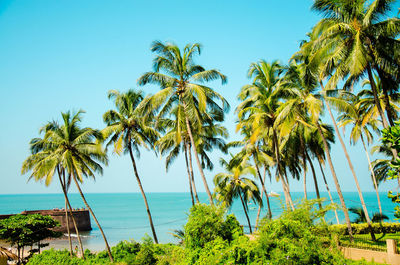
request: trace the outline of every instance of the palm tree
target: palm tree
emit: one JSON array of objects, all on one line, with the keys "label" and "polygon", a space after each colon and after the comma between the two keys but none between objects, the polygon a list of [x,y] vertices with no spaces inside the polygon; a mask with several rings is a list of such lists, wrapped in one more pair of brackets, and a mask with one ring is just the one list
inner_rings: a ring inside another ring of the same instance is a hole
[{"label": "palm tree", "polygon": [[[320,118],[323,108],[323,99],[321,95],[316,92],[317,86],[316,78],[314,72],[315,71],[310,65],[305,63],[307,60],[302,57],[303,63],[297,65],[293,62],[291,66],[297,68],[297,74],[295,75],[300,77],[293,80],[290,76],[289,81],[285,86],[289,88],[287,91],[290,95],[289,99],[280,107],[277,122],[284,124],[286,128],[291,128],[290,124],[296,124],[299,120],[303,120],[303,123],[311,125],[317,128],[319,134],[322,140],[326,157],[331,170],[335,185],[341,202],[350,236],[352,237],[352,230],[349,216],[337,177],[332,161],[329,150],[329,146],[322,127],[321,126]],[[305,52],[302,56],[308,56]]]},{"label": "palm tree", "polygon": [[[331,51],[329,57],[325,59],[324,71],[329,73],[332,69],[332,67],[336,68],[328,83],[329,88],[334,88],[340,79],[342,79],[349,74],[350,76],[347,82],[349,86],[358,81],[366,72],[370,81],[375,103],[382,120],[385,129],[388,127],[388,123],[379,100],[377,87],[373,79],[373,70],[378,68],[383,71],[388,72],[392,71],[393,65],[398,67],[398,62],[394,56],[393,51],[399,48],[400,42],[394,38],[400,33],[399,26],[400,21],[397,17],[384,20],[386,15],[391,9],[393,1],[389,0],[376,0],[372,2],[365,0],[356,1],[338,0],[315,0],[312,9],[322,14],[325,17],[315,26],[314,30],[318,31],[318,37],[315,41],[318,50]],[[391,48],[387,48],[389,42]]]},{"label": "palm tree", "polygon": [[[365,216],[364,212],[363,214],[363,209],[360,207],[352,207],[348,209],[354,214],[356,214],[356,219],[352,222],[357,224],[361,223],[365,223],[367,222]],[[381,222],[384,220],[388,220],[389,218],[385,214],[379,213],[374,213],[373,215],[372,222],[375,223]]]},{"label": "palm tree", "polygon": [[[105,242],[106,247],[111,263],[113,259],[105,234],[94,213],[87,201],[80,187],[79,182],[83,182],[83,177],[88,177],[95,178],[95,172],[102,173],[102,167],[100,163],[107,164],[108,160],[105,152],[98,141],[102,139],[102,134],[97,130],[90,128],[80,128],[78,124],[82,121],[81,115],[84,111],[79,111],[76,113],[67,112],[62,114],[63,124],[52,123],[51,128],[47,129],[44,137],[44,141],[46,145],[43,152],[47,152],[46,150],[52,150],[49,158],[43,159],[44,167],[39,169],[39,168],[33,170],[34,176],[38,178],[41,176],[45,178],[51,178],[58,165],[66,171],[67,175],[71,177],[75,184],[85,205],[88,209],[99,229]],[[26,167],[23,165],[23,171],[30,166],[28,161]]]},{"label": "palm tree", "polygon": [[[266,198],[268,215],[266,216],[271,219],[272,217],[272,213],[269,199],[267,190],[265,186],[265,174],[263,179],[262,175],[261,177],[260,166],[266,167],[273,164],[273,158],[263,150],[261,142],[253,143],[250,140],[250,132],[245,127],[241,127],[241,131],[244,138],[242,141],[236,141],[228,143],[227,147],[243,147],[232,159],[232,163],[239,164],[244,162],[242,161],[250,161],[252,157],[258,178],[261,184],[262,190]],[[258,225],[258,217],[256,223]]]},{"label": "palm tree", "polygon": [[[227,111],[229,106],[226,100],[219,94],[209,87],[202,84],[206,82],[220,79],[222,84],[226,83],[226,76],[214,69],[210,70],[206,70],[201,66],[194,63],[194,56],[201,53],[201,45],[197,43],[191,45],[187,44],[182,52],[177,45],[170,43],[163,43],[159,41],[155,41],[152,46],[151,51],[156,53],[153,66],[155,71],[143,74],[138,80],[138,85],[154,84],[159,85],[162,90],[152,96],[148,105],[148,109],[160,109],[158,117],[169,115],[172,107],[177,106],[183,109],[184,118],[189,137],[200,174],[211,204],[213,204],[213,199],[206,180],[199,156],[195,139],[195,135],[200,132],[203,124],[202,120],[207,119],[210,112],[223,110]],[[215,98],[221,101],[222,107],[215,102]]]},{"label": "palm tree", "polygon": [[368,162],[373,182],[377,197],[379,208],[382,215],[382,209],[375,175],[372,167],[371,162],[364,137],[364,135],[368,143],[372,143],[373,139],[373,135],[369,129],[369,126],[375,133],[379,133],[378,127],[378,121],[374,119],[369,115],[365,115],[366,113],[360,104],[359,97],[352,94],[343,92],[340,98],[336,98],[332,100],[339,101],[343,105],[345,105],[346,111],[341,114],[338,118],[340,128],[352,124],[353,126],[350,135],[350,143],[355,145],[360,138],[363,146]]},{"label": "palm tree", "polygon": [[[194,198],[198,204],[199,201],[193,175],[191,152],[191,145],[185,122],[181,120],[184,115],[178,115],[177,110],[180,109],[175,107],[171,112],[173,115],[174,119],[162,119],[158,124],[159,130],[167,131],[164,136],[159,139],[155,144],[156,148],[163,155],[169,154],[166,157],[166,169],[168,170],[169,166],[176,158],[179,154],[181,150],[185,153],[185,161],[188,173],[189,185],[192,199],[192,203],[194,206]],[[228,135],[226,128],[216,123],[205,123],[202,127],[198,135],[195,136],[195,140],[198,152],[200,156],[202,168],[213,169],[213,163],[206,153],[212,151],[215,147],[224,153],[226,153],[226,145],[224,140]]]},{"label": "palm tree", "polygon": [[107,126],[102,132],[107,142],[106,146],[113,144],[115,153],[120,154],[123,152],[129,154],[132,164],[134,173],[145,204],[146,210],[153,235],[154,240],[157,244],[158,241],[151,214],[145,192],[139,176],[133,151],[139,154],[139,147],[143,146],[148,149],[148,145],[152,146],[159,134],[149,125],[149,117],[140,115],[138,106],[143,101],[143,93],[139,91],[130,90],[124,93],[113,90],[108,92],[108,98],[114,100],[116,110],[110,110],[103,114],[103,119]]},{"label": "palm tree", "polygon": [[291,197],[287,180],[285,177],[286,171],[282,163],[280,144],[278,136],[277,127],[275,126],[276,112],[281,103],[282,91],[279,87],[280,75],[282,71],[282,66],[276,61],[269,63],[262,59],[260,62],[251,64],[248,71],[248,77],[252,79],[252,83],[248,85],[243,86],[238,97],[242,101],[239,105],[236,110],[238,114],[239,121],[237,130],[244,128],[251,131],[250,142],[254,143],[258,140],[263,141],[263,143],[269,145],[269,149],[273,152],[276,165],[276,172],[277,178],[281,181],[285,197],[287,207],[295,208]]},{"label": "palm tree", "polygon": [[[33,178],[37,181],[41,180],[45,177],[45,183],[47,187],[52,181],[54,173],[57,172],[62,190],[64,195],[65,203],[65,210],[66,222],[71,258],[73,253],[71,236],[69,226],[69,216],[71,217],[77,236],[81,252],[82,258],[84,258],[84,253],[83,246],[75,218],[72,212],[72,210],[67,193],[71,182],[71,178],[66,179],[65,174],[65,169],[61,167],[60,159],[54,152],[54,148],[47,143],[45,139],[39,138],[35,138],[31,140],[30,145],[31,154],[23,163],[22,170],[22,174],[32,171],[29,180]],[[40,129],[40,133],[46,133],[47,130],[51,130],[57,124],[53,123],[49,123]]]},{"label": "palm tree", "polygon": [[246,175],[251,175],[255,177],[256,173],[254,167],[245,162],[238,165],[233,165],[230,163],[228,164],[225,160],[221,159],[221,164],[225,166],[228,173],[220,173],[214,176],[214,180],[215,188],[214,192],[217,200],[221,202],[225,206],[230,208],[233,203],[234,199],[239,197],[241,201],[246,218],[247,219],[250,232],[251,235],[252,231],[251,224],[248,214],[248,209],[247,202],[252,200],[256,203],[262,204],[262,202],[259,190],[256,184],[252,179],[244,177]]},{"label": "palm tree", "polygon": [[[334,204],[333,198],[328,184],[326,178],[324,171],[322,167],[326,158],[325,155],[325,151],[322,137],[320,136],[319,132],[314,130],[310,135],[307,141],[307,146],[310,153],[318,162],[321,173],[325,187],[328,193],[331,203]],[[334,142],[334,137],[333,128],[325,124],[321,124],[322,130],[324,132],[324,136],[326,140],[328,148],[328,152],[330,152],[330,144]],[[337,224],[341,224],[340,223],[336,208],[333,208],[334,212]],[[307,156],[310,166],[312,163],[310,156]]]}]

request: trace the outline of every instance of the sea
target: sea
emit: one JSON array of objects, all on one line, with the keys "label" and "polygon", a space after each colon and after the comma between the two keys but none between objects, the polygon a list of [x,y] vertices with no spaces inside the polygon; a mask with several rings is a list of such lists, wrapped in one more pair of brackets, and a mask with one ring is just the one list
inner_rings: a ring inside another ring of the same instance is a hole
[{"label": "sea", "polygon": [[[122,240],[134,240],[140,242],[146,236],[152,236],[142,196],[140,193],[91,193],[85,195],[102,227],[111,246],[115,245]],[[146,193],[156,231],[160,243],[178,243],[177,239],[173,235],[175,230],[182,229],[186,222],[192,202],[190,193]],[[60,208],[64,208],[64,198],[62,194],[19,194],[17,195],[0,195],[0,214],[10,214],[19,213],[25,210],[36,210]],[[82,239],[84,247],[96,251],[104,250],[104,243],[98,228],[92,218],[92,231],[83,233]],[[395,206],[383,191],[380,196],[383,212],[389,217],[390,221],[396,221],[393,215]],[[379,211],[375,192],[363,192],[364,199],[371,216]],[[281,214],[284,203],[284,196],[281,192],[279,197],[271,197],[270,200],[274,219]],[[239,199],[232,206],[228,212],[234,214],[242,225],[248,225]],[[357,192],[343,192],[347,207],[361,207],[360,200]],[[84,205],[79,194],[69,194],[72,208],[82,208]],[[50,247],[59,249],[68,248],[68,239],[50,240]],[[258,208],[254,203],[249,203],[248,206],[251,223],[255,225]],[[303,192],[291,192],[294,202],[299,203],[304,197]],[[337,223],[332,210],[325,215],[328,222]],[[200,202],[208,203],[208,198],[205,193],[199,193]],[[337,194],[333,193],[334,203],[341,205]],[[344,223],[343,211],[339,211],[340,223]],[[266,205],[262,208],[261,217],[266,216]],[[316,198],[315,194],[309,191],[308,198]],[[329,198],[327,193],[322,192],[321,197]],[[351,219],[355,218],[355,214],[350,214]],[[327,198],[324,204],[331,203]],[[78,245],[75,237],[73,244]]]}]

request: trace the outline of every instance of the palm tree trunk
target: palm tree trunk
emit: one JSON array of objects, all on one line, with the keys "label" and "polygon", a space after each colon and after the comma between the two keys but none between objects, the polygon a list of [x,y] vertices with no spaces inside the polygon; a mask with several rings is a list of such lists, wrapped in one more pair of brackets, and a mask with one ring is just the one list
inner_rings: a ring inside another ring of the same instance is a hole
[{"label": "palm tree trunk", "polygon": [[292,203],[290,203],[291,199],[290,196],[290,192],[288,191],[288,187],[280,171],[280,162],[279,149],[278,140],[275,129],[272,129],[273,133],[273,142],[275,157],[277,165],[277,173],[282,183],[282,187],[284,192],[286,205],[288,209],[289,209],[291,206],[293,211],[294,209]]},{"label": "palm tree trunk", "polygon": [[[68,237],[70,250],[70,256],[72,259],[73,253],[73,252],[71,236],[69,225],[68,208],[67,201],[65,198],[65,214],[67,230]],[[66,183],[65,177],[65,173],[64,171],[63,178],[63,183]],[[59,169],[58,172],[59,176],[61,173],[61,172]]]},{"label": "palm tree trunk", "polygon": [[317,199],[318,199],[319,209],[322,209],[322,204],[320,198],[321,200],[319,189],[317,180],[314,166],[313,165],[312,161],[306,150],[305,153],[305,154],[308,161],[310,165],[312,173],[314,183]]},{"label": "palm tree trunk", "polygon": [[288,199],[291,207],[294,212],[295,209],[294,204],[292,199],[290,191],[289,180],[287,176],[286,171],[284,171],[284,178],[285,184],[287,191],[288,195]]},{"label": "palm tree trunk", "polygon": [[76,178],[74,173],[71,174],[71,175],[74,181],[82,199],[85,205],[88,209],[96,223],[101,233],[105,243],[107,252],[111,262],[113,262],[113,259],[110,248],[104,233],[102,228],[97,219],[93,211],[87,202],[84,195]]},{"label": "palm tree trunk", "polygon": [[377,185],[375,173],[374,173],[367,148],[362,134],[361,135],[361,140],[366,154],[369,166],[370,169],[373,182],[375,191],[376,191],[377,199],[380,213],[382,216],[382,210],[380,198],[378,190],[378,186]]},{"label": "palm tree trunk", "polygon": [[[260,173],[259,168],[256,162],[256,160],[254,157],[254,162],[256,167],[257,173],[259,177],[262,188],[263,191],[266,197],[267,204],[268,210],[268,218],[270,219],[272,218],[272,214],[270,206],[270,202],[268,196],[268,194],[265,187],[264,182]],[[257,221],[256,223],[258,223],[258,220]],[[260,214],[256,215],[259,216],[259,215]],[[256,218],[258,219],[258,217]]]},{"label": "palm tree trunk", "polygon": [[[261,205],[259,205],[256,219],[256,229],[258,226],[258,224],[261,211]],[[264,172],[263,181],[265,184],[266,174],[266,169],[264,165]],[[270,208],[270,206],[268,206],[270,211],[271,211],[271,217],[269,218],[272,218],[272,212]],[[268,197],[268,201],[269,203],[269,199]],[[268,196],[268,195],[269,194],[265,195]]]},{"label": "palm tree trunk", "polygon": [[193,193],[191,177],[188,163],[187,149],[187,145],[185,141],[184,143],[184,150],[186,166],[188,175],[189,185],[190,192],[192,204],[193,207],[195,204]]},{"label": "palm tree trunk", "polygon": [[69,242],[70,254],[71,259],[73,255],[73,252],[71,236],[69,225],[68,208],[68,206],[66,200],[65,201],[65,214],[67,230],[68,238]]},{"label": "palm tree trunk", "polygon": [[371,238],[374,242],[376,239],[371,225],[371,221],[365,203],[361,189],[359,185],[358,179],[356,175],[355,171],[346,147],[342,138],[339,130],[338,129],[336,121],[332,113],[329,103],[326,100],[326,106],[333,123],[335,130],[340,142],[346,158],[353,176],[361,203],[363,208],[367,223],[370,229],[371,237]]},{"label": "palm tree trunk", "polygon": [[247,212],[245,203],[243,199],[240,191],[239,190],[239,195],[241,200],[245,215],[247,219],[249,227],[250,234],[252,234],[252,230],[250,220]]},{"label": "palm tree trunk", "polygon": [[390,87],[390,81],[388,81],[388,75],[378,67],[375,67],[375,71],[376,70],[381,81],[382,90],[384,98],[383,97],[385,105],[383,106],[387,116],[388,121],[390,126],[394,126],[394,114],[395,112],[391,106],[388,92],[391,88]]},{"label": "palm tree trunk", "polygon": [[303,187],[305,200],[308,200],[307,194],[306,179],[306,166],[305,155],[303,155]]},{"label": "palm tree trunk", "polygon": [[158,240],[157,237],[153,223],[151,214],[147,200],[144,190],[142,186],[141,181],[138,174],[135,161],[132,150],[131,146],[128,146],[130,156],[132,164],[134,171],[135,176],[137,180],[142,196],[143,197],[147,213],[149,220],[150,225],[153,235],[154,240],[156,244],[158,244]]},{"label": "palm tree trunk", "polygon": [[[200,162],[196,147],[192,133],[189,121],[187,117],[185,117],[187,129],[191,143],[193,147],[193,150],[197,165],[198,165],[199,171],[203,181],[203,183],[205,187],[206,192],[209,198],[211,206],[212,205],[214,205],[213,199],[207,183],[203,169]],[[184,105],[184,109],[186,110],[186,105]]]},{"label": "palm tree trunk", "polygon": [[[322,174],[324,183],[327,190],[328,194],[330,198],[331,203],[334,204],[334,201],[330,191],[330,189],[326,180],[326,178],[320,161],[318,160],[320,159],[317,159],[319,164],[320,169]],[[336,218],[337,224],[340,224],[339,218],[337,212],[336,208],[334,208],[334,213]]]},{"label": "palm tree trunk", "polygon": [[[78,240],[79,245],[83,260],[85,258],[84,255],[84,251],[83,246],[79,232],[76,222],[74,215],[73,217],[72,207],[71,207],[69,199],[67,195],[67,189],[65,184],[64,185],[60,175],[59,173],[59,178],[62,188],[65,200],[68,207],[66,207],[66,211],[68,208],[68,211],[71,217]],[[66,183],[65,181],[63,182]],[[68,221],[68,216],[67,219]]]},{"label": "palm tree trunk", "polygon": [[196,200],[196,203],[200,203],[200,201],[198,195],[194,178],[193,167],[192,160],[191,149],[191,145],[192,144],[188,143],[188,148],[189,166],[191,178],[191,182],[193,186],[194,195]]},{"label": "palm tree trunk", "polygon": [[319,122],[315,122],[319,133],[323,141],[324,148],[327,160],[331,170],[332,176],[333,177],[337,192],[339,196],[345,217],[346,222],[351,241],[353,241],[353,236],[351,224],[349,216],[347,207],[346,207],[343,195],[338,181],[336,173],[334,169],[330,154],[328,145]]},{"label": "palm tree trunk", "polygon": [[388,123],[381,106],[380,101],[378,94],[377,88],[373,77],[371,68],[369,64],[368,63],[367,70],[368,76],[370,83],[371,88],[374,96],[374,100],[380,116],[381,117],[384,128],[385,128],[389,127]]}]

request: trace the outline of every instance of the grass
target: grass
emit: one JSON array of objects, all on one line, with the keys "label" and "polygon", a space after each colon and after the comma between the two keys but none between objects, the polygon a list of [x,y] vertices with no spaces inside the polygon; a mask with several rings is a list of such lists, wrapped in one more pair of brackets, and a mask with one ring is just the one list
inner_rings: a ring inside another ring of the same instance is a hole
[{"label": "grass", "polygon": [[397,243],[397,247],[400,248],[400,233],[395,233],[391,234],[374,234],[378,241],[372,241],[371,236],[370,234],[354,235],[354,241],[350,243],[350,239],[349,236],[342,236],[340,239],[340,246],[357,248],[374,250],[379,251],[385,251],[387,250],[386,243],[386,239],[395,239]]}]

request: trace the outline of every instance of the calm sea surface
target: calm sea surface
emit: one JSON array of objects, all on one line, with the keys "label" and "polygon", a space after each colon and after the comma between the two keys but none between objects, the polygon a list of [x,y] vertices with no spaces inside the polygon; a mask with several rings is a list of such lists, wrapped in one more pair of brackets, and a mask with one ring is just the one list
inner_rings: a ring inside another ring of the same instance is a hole
[{"label": "calm sea surface", "polygon": [[[93,209],[111,245],[116,245],[119,241],[133,239],[139,242],[146,233],[151,236],[151,231],[148,224],[148,220],[141,193],[117,193],[115,194],[86,194],[86,198]],[[191,205],[190,193],[148,193],[147,195],[157,234],[160,242],[176,242],[171,233],[176,229],[180,229],[186,222],[189,209]],[[25,210],[64,208],[64,199],[62,194],[28,194],[26,195],[0,195],[0,214],[20,213]],[[85,247],[94,250],[102,250],[104,247],[101,235],[93,219],[92,226],[93,230],[85,234],[84,241]],[[364,192],[364,197],[370,213],[379,212],[377,204],[376,194],[372,192]],[[392,220],[394,204],[388,199],[386,193],[381,193],[380,196],[384,213]],[[344,192],[347,207],[361,206],[357,192]],[[230,211],[235,214],[241,224],[247,224],[240,201],[235,203]],[[281,212],[281,204],[285,200],[282,192],[280,198],[271,198],[271,207],[276,218]],[[71,205],[75,208],[85,207],[79,194],[70,194]],[[258,208],[252,204],[249,204],[251,222],[254,226]],[[67,240],[52,241],[51,245],[56,248],[63,248],[67,246]],[[292,192],[293,200],[300,200],[304,194],[300,192]],[[333,212],[327,214],[327,221],[335,222]],[[207,202],[207,197],[205,193],[199,194],[201,202]],[[340,205],[338,197],[334,193],[334,201]],[[343,224],[344,215],[340,212],[340,217]],[[328,198],[328,193],[322,193],[321,196]],[[314,198],[314,194],[310,192],[308,198]],[[265,208],[260,216],[266,216]]]}]

